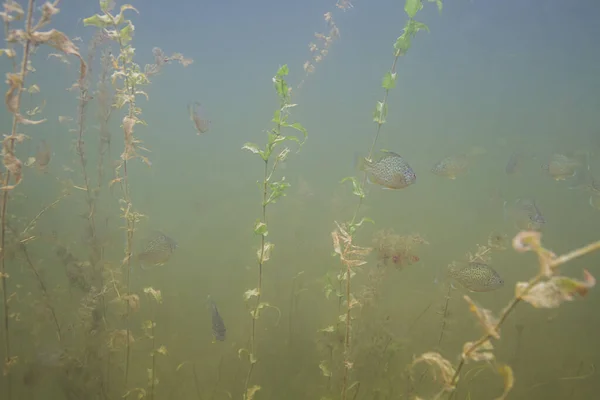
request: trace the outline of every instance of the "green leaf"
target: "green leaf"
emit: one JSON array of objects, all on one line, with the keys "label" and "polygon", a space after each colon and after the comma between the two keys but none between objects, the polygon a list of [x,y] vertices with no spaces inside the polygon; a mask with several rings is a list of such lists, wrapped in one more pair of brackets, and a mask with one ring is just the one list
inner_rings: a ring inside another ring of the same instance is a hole
[{"label": "green leaf", "polygon": [[414,37],[419,30],[425,30],[429,33],[429,29],[427,25],[421,22],[420,22],[413,20],[409,20],[406,26],[407,31],[412,35],[410,36]]},{"label": "green leaf", "polygon": [[307,137],[307,131],[300,123],[296,122],[288,126],[302,133],[304,138],[303,142],[306,141]]},{"label": "green leaf", "polygon": [[423,0],[406,0],[404,9],[407,15],[412,19],[416,14],[419,11],[423,8],[422,1]]},{"label": "green leaf", "polygon": [[353,194],[361,198],[365,198],[365,194],[363,189],[356,178],[354,177],[347,177],[343,179],[342,179],[341,183],[343,183],[347,181],[351,181],[353,186]]},{"label": "green leaf", "polygon": [[274,116],[272,120],[275,124],[281,124],[281,109],[280,111],[279,109],[274,112]]},{"label": "green leaf", "polygon": [[125,4],[121,6],[119,14],[114,18],[115,22],[113,23],[117,26],[120,25],[126,21],[124,15],[124,11],[128,10],[132,10],[139,14],[138,10],[136,8],[129,4]]},{"label": "green leaf", "polygon": [[387,71],[382,81],[382,87],[387,90],[393,89],[395,87],[397,74],[395,73],[391,73],[391,71]]},{"label": "green leaf", "polygon": [[277,76],[273,78],[274,85],[281,102],[284,103],[287,101],[289,93],[288,85],[286,81],[282,78],[279,76]]},{"label": "green leaf", "polygon": [[265,202],[264,205],[275,203],[281,197],[285,196],[285,190],[291,186],[289,183],[285,182],[285,177],[283,177],[281,181],[269,183],[269,196]]},{"label": "green leaf", "polygon": [[134,26],[129,20],[127,24],[127,25],[119,31],[119,36],[123,44],[125,44],[132,40],[132,38],[134,30]]},{"label": "green leaf", "polygon": [[100,7],[102,12],[107,13],[109,8],[110,2],[110,0],[101,0],[99,1]]},{"label": "green leaf", "polygon": [[265,159],[264,154],[265,153],[261,150],[260,149],[257,144],[252,143],[248,142],[247,144],[246,142],[242,148],[243,149],[250,151],[255,154],[257,154],[261,156],[261,158]]},{"label": "green leaf", "polygon": [[254,228],[254,233],[265,237],[269,234],[268,233],[267,225],[263,222],[259,220],[257,220],[257,221]]},{"label": "green leaf", "polygon": [[281,78],[282,78],[288,75],[289,73],[289,69],[287,65],[287,63],[279,68],[276,75]]},{"label": "green leaf", "polygon": [[97,14],[93,15],[93,16],[86,18],[83,20],[84,26],[94,26],[100,28],[105,28],[111,25],[113,23],[112,22],[111,18],[107,15],[103,15],[101,16]]},{"label": "green leaf", "polygon": [[442,0],[427,0],[431,3],[435,2],[437,6],[439,12],[441,13],[442,11],[443,5]]},{"label": "green leaf", "polygon": [[373,113],[373,121],[381,125],[385,123],[386,122],[387,110],[387,104],[383,102],[378,101],[376,107],[375,111]]},{"label": "green leaf", "polygon": [[401,53],[398,55],[402,55],[404,54],[408,51],[411,46],[411,40],[409,35],[405,32],[397,39],[394,45],[394,49]]}]

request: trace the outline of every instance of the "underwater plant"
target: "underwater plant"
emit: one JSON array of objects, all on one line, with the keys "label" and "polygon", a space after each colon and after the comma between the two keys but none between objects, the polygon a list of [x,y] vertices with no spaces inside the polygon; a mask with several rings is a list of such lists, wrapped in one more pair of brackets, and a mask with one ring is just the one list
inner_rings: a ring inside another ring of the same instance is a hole
[{"label": "underwater plant", "polygon": [[[26,76],[31,69],[30,55],[34,48],[41,45],[47,45],[56,49],[66,55],[74,55],[80,60],[80,71],[79,82],[86,78],[86,65],[73,42],[63,33],[55,29],[46,31],[40,30],[47,25],[58,11],[57,7],[58,1],[48,2],[41,6],[41,17],[35,23],[33,17],[35,0],[28,0],[26,13],[18,2],[12,1],[6,1],[1,15],[4,23],[6,40],[10,47],[0,50],[0,53],[12,59],[13,71],[8,73],[6,80],[8,87],[5,97],[5,102],[8,110],[12,117],[12,126],[10,135],[5,135],[2,147],[3,164],[6,170],[2,173],[2,196],[0,238],[0,279],[2,283],[4,318],[3,322],[4,340],[4,373],[8,382],[6,386],[8,399],[12,399],[12,390],[10,369],[18,358],[11,353],[10,342],[8,299],[9,295],[7,281],[9,275],[6,271],[4,252],[6,248],[7,216],[9,194],[22,180],[22,163],[17,157],[15,153],[16,144],[22,142],[26,139],[26,135],[18,132],[20,126],[39,125],[47,120],[35,120],[28,119],[21,113],[22,93],[24,92]],[[25,19],[25,26],[21,29],[12,29],[10,23]],[[14,44],[22,45],[21,63],[17,65],[16,59],[17,55]]]},{"label": "underwater plant", "polygon": [[[113,15],[112,11],[113,3],[109,0],[99,0],[101,14],[96,14],[83,20],[85,26],[92,26],[103,29],[103,34],[118,45],[120,55],[111,57],[113,72],[111,77],[113,84],[120,82],[121,86],[116,86],[113,108],[122,109],[127,106],[127,110],[122,120],[122,127],[124,135],[124,149],[120,157],[120,162],[115,171],[116,176],[110,184],[119,183],[124,197],[120,200],[122,216],[126,223],[126,239],[125,256],[122,263],[126,270],[126,278],[127,296],[131,293],[131,266],[133,251],[133,239],[136,226],[144,216],[135,210],[132,203],[128,170],[128,162],[134,159],[141,159],[146,165],[151,166],[150,160],[139,151],[150,151],[142,146],[142,141],[134,136],[135,125],[146,125],[145,121],[140,118],[142,111],[137,102],[137,98],[141,96],[148,98],[147,93],[141,89],[150,83],[149,76],[157,74],[165,63],[175,60],[186,66],[193,62],[185,58],[177,52],[170,57],[164,57],[161,50],[155,48],[155,64],[146,65],[143,71],[138,64],[134,61],[135,51],[131,44],[135,27],[132,21],[125,16],[125,12],[130,10],[138,12],[132,5],[126,4],[121,6],[118,14]],[[126,340],[125,386],[129,376],[130,352],[130,340]],[[130,337],[130,308],[127,300],[127,311],[126,315],[127,325],[127,337]]]},{"label": "underwater plant", "polygon": [[517,282],[515,286],[515,295],[497,318],[492,312],[477,305],[469,296],[465,295],[464,299],[469,305],[470,311],[474,313],[484,332],[480,338],[474,341],[464,343],[459,363],[455,366],[440,354],[436,352],[426,352],[415,358],[409,367],[411,371],[417,364],[424,363],[438,368],[443,385],[440,391],[433,398],[438,399],[447,394],[450,399],[454,396],[462,369],[469,362],[487,362],[494,363],[498,372],[504,379],[504,391],[499,399],[505,399],[508,393],[512,389],[514,382],[513,370],[508,364],[496,363],[492,341],[500,339],[500,328],[519,303],[526,302],[537,308],[557,308],[564,302],[573,300],[577,294],[583,297],[596,284],[596,280],[588,271],[584,269],[584,281],[579,280],[560,275],[559,266],[596,250],[600,249],[600,240],[560,256],[542,246],[540,233],[535,231],[522,231],[513,238],[513,249],[521,253],[531,251],[537,254],[539,266],[538,273],[527,282]]},{"label": "underwater plant", "polygon": [[[264,166],[264,175],[260,183],[262,192],[261,211],[261,217],[255,222],[254,233],[260,237],[260,246],[257,252],[258,270],[258,276],[257,287],[246,291],[244,296],[247,302],[255,301],[250,311],[252,322],[249,349],[240,349],[238,354],[247,353],[249,365],[244,387],[244,399],[251,400],[261,386],[257,385],[249,387],[255,365],[258,361],[256,353],[256,326],[261,310],[272,306],[268,303],[262,302],[263,268],[266,262],[270,259],[274,244],[266,240],[268,234],[267,217],[268,206],[275,203],[286,194],[285,190],[291,186],[283,177],[279,180],[275,180],[275,173],[277,169],[286,159],[290,152],[290,148],[284,147],[281,151],[275,152],[279,145],[292,141],[302,146],[307,137],[307,130],[298,122],[289,122],[290,110],[297,105],[291,103],[291,89],[285,79],[289,72],[288,65],[282,65],[273,78],[274,87],[279,99],[279,108],[275,110],[272,121],[274,125],[267,133],[267,143],[263,149],[254,143],[247,143],[241,148],[259,156]],[[303,134],[302,140],[295,136],[284,136],[282,131],[287,128],[291,128]]]},{"label": "underwater plant", "polygon": [[[154,400],[155,390],[155,386],[158,382],[156,375],[156,358],[157,354],[167,355],[167,348],[163,345],[156,347],[156,337],[155,333],[156,321],[156,305],[152,303],[151,308],[151,319],[144,322],[143,329],[146,336],[150,339],[152,343],[151,347],[152,349],[150,354],[152,359],[151,367],[148,371],[149,387],[149,396],[150,400]],[[153,289],[152,287],[144,288],[144,293],[148,295],[149,300],[158,304],[162,304],[162,296],[160,290]]]},{"label": "underwater plant", "polygon": [[[150,165],[149,159],[138,154],[137,150],[141,142],[132,135],[136,124],[146,124],[138,117],[142,110],[135,105],[137,96],[146,94],[138,88],[149,83],[148,78],[141,72],[139,67],[133,60],[135,51],[131,44],[134,28],[133,22],[125,17],[124,12],[128,10],[138,11],[131,5],[122,5],[117,15],[111,15],[110,0],[100,0],[101,15],[97,14],[84,20],[84,26],[93,26],[105,29],[108,38],[116,42],[119,47],[119,55],[111,59],[114,71],[112,77],[114,83],[119,79],[122,83],[122,88],[117,86],[114,107],[118,109],[128,106],[128,110],[122,121],[122,126],[124,134],[124,150],[121,156],[121,164],[116,168],[117,177],[111,184],[119,182],[122,189],[123,197],[120,201],[121,205],[122,217],[126,223],[126,246],[123,264],[126,269],[126,278],[127,296],[131,290],[130,274],[133,249],[133,238],[136,222],[137,224],[144,215],[134,211],[130,194],[130,185],[128,177],[127,162],[139,156],[146,164]],[[130,353],[130,340],[126,340],[125,386],[127,384],[129,375]],[[130,337],[130,309],[129,304],[127,300],[126,326],[126,338]],[[122,167],[122,178],[118,175]]]},{"label": "underwater plant", "polygon": [[[351,355],[352,308],[361,306],[352,293],[351,279],[356,273],[357,267],[365,264],[364,257],[369,253],[370,249],[359,247],[353,244],[354,236],[358,228],[366,222],[374,222],[370,218],[366,217],[359,218],[360,211],[366,196],[365,187],[367,180],[366,170],[362,178],[350,177],[344,178],[341,182],[351,182],[353,188],[352,193],[358,197],[358,202],[352,217],[348,222],[341,224],[336,222],[337,229],[332,234],[335,252],[341,260],[342,267],[338,277],[340,285],[340,296],[343,296],[346,308],[344,313],[338,319],[344,323],[343,368],[341,392],[341,399],[346,400],[349,386],[349,376],[353,366]],[[414,19],[417,12],[423,8],[423,0],[406,0],[404,9],[408,17],[401,35],[394,44],[394,59],[390,70],[386,72],[382,80],[382,87],[384,91],[383,99],[377,102],[373,116],[373,120],[377,127],[366,160],[371,160],[382,128],[386,121],[389,91],[395,87],[397,75],[396,69],[399,58],[407,53],[411,46],[412,40],[419,31],[429,29],[425,24]],[[437,4],[438,10],[442,11],[442,0],[427,0]],[[403,163],[400,157],[394,153],[388,153],[395,156]]]}]

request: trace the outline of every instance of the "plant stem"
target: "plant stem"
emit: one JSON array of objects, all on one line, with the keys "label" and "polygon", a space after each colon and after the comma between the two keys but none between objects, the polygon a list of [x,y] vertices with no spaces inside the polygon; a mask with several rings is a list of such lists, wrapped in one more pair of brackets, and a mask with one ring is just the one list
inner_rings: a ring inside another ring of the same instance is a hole
[{"label": "plant stem", "polygon": [[[130,216],[132,206],[129,187],[127,164],[129,157],[129,143],[130,139],[124,126],[124,133],[125,149],[122,156],[123,174],[123,182],[121,186],[123,191],[125,206],[125,211],[124,216],[127,226],[127,235],[125,257],[124,264],[125,264],[127,280],[126,287],[129,296],[131,289],[131,262],[134,230],[135,226],[135,221]],[[127,326],[126,357],[125,380],[127,386],[129,374],[131,348],[130,343],[131,328],[130,317],[131,311],[129,301],[126,301],[126,322]],[[129,77],[125,74],[124,82],[130,96],[128,112],[128,118],[135,119],[135,87],[133,83],[130,83]],[[122,39],[118,35],[118,43],[122,54],[125,49]],[[115,22],[114,26],[118,31],[118,27]]]},{"label": "plant stem", "polygon": [[154,400],[155,380],[156,353],[155,336],[155,307],[156,306],[152,305],[152,322],[151,326],[152,344],[152,364],[151,383],[150,400]]},{"label": "plant stem", "polygon": [[[5,355],[5,374],[7,377],[7,399],[12,400],[12,377],[10,371],[10,366],[12,359],[10,351],[9,322],[7,286],[4,251],[5,251],[6,239],[7,209],[9,192],[8,188],[11,176],[10,170],[6,169],[3,182],[2,206],[1,210],[0,245],[0,277],[2,286],[3,300],[3,307],[4,317],[3,322],[5,337],[4,345]],[[20,77],[21,81],[16,94],[15,105],[16,113],[13,114],[11,134],[8,145],[10,154],[14,152],[18,121],[18,115],[20,111],[22,90],[24,84],[31,45],[31,40],[27,39],[25,42],[20,72]],[[28,4],[26,28],[27,38],[31,32],[34,6],[34,0],[29,0]]]},{"label": "plant stem", "polygon": [[[29,267],[35,276],[40,286],[46,305],[51,313],[56,330],[57,334],[58,342],[62,341],[61,328],[55,310],[50,301],[50,297],[47,288],[42,279],[40,275],[32,261],[30,257],[25,242],[18,242],[20,248],[23,253],[26,262]],[[18,237],[18,233],[16,231],[11,225],[7,223],[7,227],[11,230],[16,237]]]},{"label": "plant stem", "polygon": [[[261,235],[261,246],[260,255],[258,263],[258,284],[257,289],[256,304],[252,314],[251,344],[250,347],[250,365],[245,382],[244,397],[245,399],[255,362],[256,339],[255,337],[257,320],[262,292],[262,271],[264,263],[265,249],[265,235]],[[262,200],[262,222],[266,224],[266,218],[268,194],[269,172],[268,173],[269,159],[264,160],[264,174]],[[277,129],[280,129],[279,124]]]},{"label": "plant stem", "polygon": [[[384,123],[382,114],[378,119],[380,120],[376,121],[377,125],[375,135],[369,150],[368,158],[371,159],[383,125]],[[360,196],[357,206],[355,210],[351,221],[351,225],[357,222],[359,212],[364,200],[364,196]],[[391,74],[396,74],[396,69],[397,64],[399,57],[403,54],[398,50],[396,50],[394,60],[391,69]],[[387,101],[389,94],[389,89],[386,89],[385,92],[381,107],[383,111],[387,105]],[[367,177],[367,173],[365,172],[362,180],[361,187],[364,194],[364,190],[366,183]]]},{"label": "plant stem", "polygon": [[351,283],[350,285],[351,277],[351,272],[350,263],[346,263],[346,322],[345,326],[344,349],[344,368],[343,383],[341,397],[342,400],[346,400],[347,392],[347,386],[349,371],[351,367],[350,360],[349,362],[350,342],[351,317],[350,312],[351,314]]},{"label": "plant stem", "polygon": [[[79,157],[82,174],[84,181],[84,185],[86,196],[86,201],[88,208],[87,220],[89,225],[92,254],[92,264],[94,268],[100,257],[100,251],[97,245],[95,221],[95,201],[91,193],[90,181],[87,172],[87,160],[85,159],[83,135],[85,124],[85,111],[90,99],[88,95],[88,89],[89,81],[84,78],[79,81],[79,86],[78,123],[78,127],[76,147],[76,151]],[[92,60],[93,49],[90,49],[90,53],[88,56],[88,65],[90,65]]]}]

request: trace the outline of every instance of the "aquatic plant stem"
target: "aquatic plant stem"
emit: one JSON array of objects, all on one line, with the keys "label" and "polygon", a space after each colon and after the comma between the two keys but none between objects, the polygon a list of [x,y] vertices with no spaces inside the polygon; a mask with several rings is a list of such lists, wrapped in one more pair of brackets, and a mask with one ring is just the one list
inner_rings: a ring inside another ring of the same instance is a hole
[{"label": "aquatic plant stem", "polygon": [[[450,382],[450,387],[455,388],[457,384],[460,373],[470,355],[477,350],[489,340],[494,337],[488,332],[498,332],[500,328],[504,323],[509,315],[530,291],[538,284],[545,279],[546,275],[543,272],[543,267],[536,276],[529,280],[527,284],[520,293],[513,298],[508,305],[502,312],[497,322],[494,327],[472,344],[462,354],[461,359]],[[600,241],[598,241],[570,252],[564,255],[555,258],[551,260],[546,260],[545,257],[538,253],[540,264],[544,264],[549,269],[557,268],[560,265],[591,252],[600,249]],[[449,396],[451,400],[454,396],[456,392],[454,389]]]},{"label": "aquatic plant stem", "polygon": [[[371,159],[383,125],[385,123],[384,116],[381,112],[376,122],[376,131],[371,144],[368,155],[368,158]],[[364,196],[360,196],[350,224],[352,226],[357,222],[358,216],[364,200]],[[400,50],[396,50],[394,59],[390,70],[392,75],[395,75],[397,63],[399,58],[402,54]],[[387,108],[387,103],[390,89],[386,88],[381,106],[382,110]],[[367,174],[368,173],[364,172],[361,185],[362,190],[364,194],[364,190],[367,180]]]},{"label": "aquatic plant stem", "polygon": [[[265,251],[265,246],[266,242],[265,235],[261,235],[261,240],[260,255],[258,263],[258,279],[257,292],[255,306],[252,315],[251,344],[250,342],[250,365],[245,382],[244,397],[245,398],[256,360],[255,354],[256,346],[256,337],[255,339],[257,321],[262,291],[262,272],[264,263]],[[268,170],[269,164],[269,158],[264,161],[264,172],[262,200],[262,222],[266,224],[266,220],[268,200],[268,190],[269,174]],[[278,132],[280,129],[280,125],[278,125]]]},{"label": "aquatic plant stem", "polygon": [[[26,245],[26,240],[18,241],[18,245],[24,256],[27,264],[33,273],[37,280],[43,295],[46,304],[51,314],[53,321],[55,325],[57,336],[58,342],[62,341],[61,328],[55,310],[50,301],[50,296],[48,292],[47,288],[42,278],[30,257]],[[12,231],[14,236],[18,238],[18,233],[11,225],[7,223],[7,227]],[[63,196],[54,203],[56,203],[65,197]]]},{"label": "aquatic plant stem", "polygon": [[[7,399],[12,400],[12,376],[10,370],[10,365],[12,361],[10,349],[9,319],[7,285],[7,277],[5,263],[6,227],[7,221],[7,211],[11,173],[10,169],[6,168],[3,183],[0,236],[0,277],[2,286],[3,302],[3,324],[5,336],[4,344],[5,356],[5,362],[4,369],[7,381]],[[25,40],[24,51],[20,71],[20,81],[18,89],[15,95],[15,105],[16,113],[13,113],[11,136],[7,138],[9,142],[8,147],[11,154],[14,152],[18,121],[18,115],[20,111],[22,94],[25,78],[31,45],[31,39]],[[31,32],[34,6],[34,0],[29,0],[27,14],[26,31],[27,35]]]},{"label": "aquatic plant stem", "polygon": [[342,400],[346,400],[348,385],[347,386],[349,373],[351,366],[349,359],[350,348],[351,342],[350,344],[351,314],[351,307],[352,307],[350,299],[351,291],[351,272],[350,263],[346,263],[346,322],[345,326],[344,349],[344,368],[343,383],[341,397]]},{"label": "aquatic plant stem", "polygon": [[155,379],[156,355],[156,350],[155,327],[155,317],[156,319],[155,305],[152,305],[152,321],[151,325],[152,347],[152,362],[151,383],[150,396],[150,400],[154,400],[156,377]]},{"label": "aquatic plant stem", "polygon": [[[85,158],[83,135],[85,128],[85,111],[90,99],[88,95],[88,81],[83,77],[79,82],[78,124],[78,128],[76,146],[76,151],[79,157],[81,170],[84,181],[84,187],[86,195],[86,202],[88,209],[87,220],[89,225],[92,254],[92,264],[94,267],[100,258],[100,251],[97,245],[95,218],[95,201],[92,196],[91,191],[91,187],[87,172],[87,162]],[[91,65],[93,49],[90,49],[90,55],[88,55],[88,65]]]},{"label": "aquatic plant stem", "polygon": [[[133,237],[135,226],[135,220],[130,214],[132,206],[130,194],[127,165],[127,161],[129,157],[128,151],[130,144],[132,132],[127,133],[127,129],[124,125],[124,135],[125,149],[122,155],[123,175],[123,180],[121,185],[123,193],[125,205],[123,217],[126,221],[126,228],[127,232],[126,245],[124,264],[126,271],[127,283],[126,281],[127,293],[129,296],[131,289],[131,261],[132,255]],[[131,310],[129,300],[126,303],[126,332],[127,330],[126,351],[125,386],[128,384],[130,361],[131,345],[130,347],[131,324],[130,318]],[[130,97],[129,101],[128,116],[131,120],[135,120],[135,85],[131,83],[127,74],[124,74],[124,82]],[[124,54],[125,48],[124,43],[120,36],[117,36],[120,52]],[[113,23],[115,30],[119,29],[113,17]]]}]

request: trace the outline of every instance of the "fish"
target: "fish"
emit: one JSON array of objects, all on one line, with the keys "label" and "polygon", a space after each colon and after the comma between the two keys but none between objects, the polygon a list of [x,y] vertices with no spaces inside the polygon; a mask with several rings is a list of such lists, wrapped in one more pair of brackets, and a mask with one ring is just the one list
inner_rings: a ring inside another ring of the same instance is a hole
[{"label": "fish", "polygon": [[162,266],[169,260],[172,254],[178,246],[177,242],[160,231],[155,231],[146,241],[143,250],[137,254],[137,261],[141,264],[142,269],[146,269],[147,266]]},{"label": "fish", "polygon": [[461,155],[450,156],[443,159],[438,162],[432,167],[431,172],[436,175],[448,178],[454,180],[460,174],[467,170],[468,166],[468,159],[466,154],[459,154]]},{"label": "fish", "polygon": [[535,200],[524,198],[518,198],[510,203],[508,201],[504,201],[503,209],[504,215],[504,220],[512,220],[518,230],[534,230],[539,231],[546,222],[546,221]]},{"label": "fish", "polygon": [[562,154],[553,154],[547,164],[542,165],[542,170],[546,172],[553,179],[557,181],[564,180],[568,178],[576,175],[577,169],[582,165],[579,161],[573,158],[568,157]]},{"label": "fish", "polygon": [[216,303],[213,301],[211,296],[209,294],[208,299],[211,314],[212,322],[212,332],[213,336],[216,341],[224,341],[226,338],[226,328],[223,320],[218,310]]},{"label": "fish", "polygon": [[193,102],[188,105],[188,109],[190,118],[194,125],[198,135],[208,132],[210,127],[211,121],[208,120],[202,117],[202,109],[201,104],[197,102]]},{"label": "fish", "polygon": [[46,141],[42,140],[38,146],[38,149],[35,158],[35,165],[39,171],[44,173],[48,172],[48,166],[51,160],[52,156],[52,151],[50,147]]},{"label": "fish", "polygon": [[360,161],[359,168],[369,174],[369,182],[382,186],[386,189],[400,189],[408,187],[416,182],[416,175],[410,165],[405,161],[403,157],[396,153],[389,151],[384,151],[385,155],[375,162],[363,157]]},{"label": "fish", "polygon": [[496,290],[504,286],[504,280],[495,270],[485,263],[477,262],[470,262],[463,266],[452,264],[447,268],[448,277],[456,281],[469,291],[476,292],[488,292]]}]

